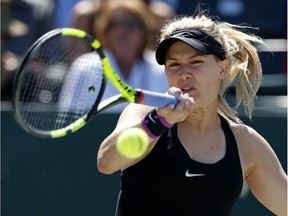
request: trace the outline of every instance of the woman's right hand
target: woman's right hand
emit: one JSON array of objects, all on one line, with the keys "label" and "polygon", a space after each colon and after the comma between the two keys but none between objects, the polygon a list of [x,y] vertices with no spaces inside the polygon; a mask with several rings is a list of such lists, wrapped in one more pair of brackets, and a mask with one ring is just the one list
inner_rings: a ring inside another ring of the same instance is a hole
[{"label": "woman's right hand", "polygon": [[157,114],[163,117],[168,123],[173,124],[177,123],[178,122],[184,121],[189,114],[190,114],[193,109],[194,101],[194,99],[187,94],[183,94],[182,90],[178,88],[174,87],[172,87],[168,90],[168,94],[173,95],[179,100],[179,102],[176,106],[174,105],[170,105],[166,107],[162,108],[156,108],[156,110]]}]

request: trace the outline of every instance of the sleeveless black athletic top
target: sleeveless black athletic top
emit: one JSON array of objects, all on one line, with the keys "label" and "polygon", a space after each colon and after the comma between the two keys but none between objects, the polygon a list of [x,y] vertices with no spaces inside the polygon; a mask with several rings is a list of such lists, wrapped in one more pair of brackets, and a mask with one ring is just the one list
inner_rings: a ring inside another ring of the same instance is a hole
[{"label": "sleeveless black athletic top", "polygon": [[224,132],[226,141],[226,152],[224,158],[213,164],[205,164],[192,160],[180,142],[177,136],[177,127],[175,124],[170,131],[161,136],[155,147],[143,160],[132,166],[124,170],[121,174],[121,185],[116,212],[116,216],[184,216],[188,215],[203,216],[223,216],[230,215],[233,207],[237,200],[241,192],[243,181],[242,171],[236,141],[233,132],[224,118],[220,116],[221,120],[221,127]]}]

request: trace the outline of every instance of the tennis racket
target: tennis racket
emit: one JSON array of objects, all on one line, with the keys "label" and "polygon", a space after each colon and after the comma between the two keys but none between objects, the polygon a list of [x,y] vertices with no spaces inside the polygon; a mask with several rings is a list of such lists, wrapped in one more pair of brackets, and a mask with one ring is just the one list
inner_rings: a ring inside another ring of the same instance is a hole
[{"label": "tennis racket", "polygon": [[[98,114],[109,108],[118,104],[127,102],[143,104],[158,107],[164,107],[170,104],[177,104],[178,100],[174,96],[133,88],[123,81],[119,77],[113,70],[101,47],[101,43],[85,32],[78,29],[70,28],[59,28],[51,31],[42,36],[31,46],[23,60],[16,75],[14,82],[12,103],[15,117],[17,121],[24,130],[33,135],[46,138],[57,138],[65,136],[78,130],[85,125]],[[103,101],[102,98],[105,88],[108,79],[119,92],[119,94]]]}]

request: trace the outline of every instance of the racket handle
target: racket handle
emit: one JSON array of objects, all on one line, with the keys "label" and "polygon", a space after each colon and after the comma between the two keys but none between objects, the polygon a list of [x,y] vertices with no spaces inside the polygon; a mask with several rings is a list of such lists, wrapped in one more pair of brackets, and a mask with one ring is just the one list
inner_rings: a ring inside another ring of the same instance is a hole
[{"label": "racket handle", "polygon": [[139,90],[139,89],[136,91],[140,94],[138,94],[138,98],[136,101],[136,103],[141,104],[158,107],[162,108],[172,104],[177,105],[179,101],[178,100],[176,97],[171,95],[160,93],[149,91],[143,90]]}]

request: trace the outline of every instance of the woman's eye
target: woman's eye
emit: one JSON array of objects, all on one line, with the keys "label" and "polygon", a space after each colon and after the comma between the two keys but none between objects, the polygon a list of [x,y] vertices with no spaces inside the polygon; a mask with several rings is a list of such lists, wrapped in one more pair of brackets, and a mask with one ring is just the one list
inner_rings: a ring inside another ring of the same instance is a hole
[{"label": "woman's eye", "polygon": [[179,67],[179,64],[177,63],[172,63],[168,65],[168,68],[171,69],[175,69]]},{"label": "woman's eye", "polygon": [[200,64],[204,62],[200,60],[196,60],[194,61],[193,61],[189,64],[195,65],[196,64]]}]

